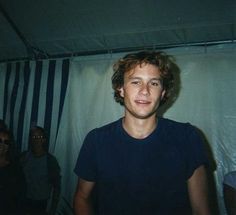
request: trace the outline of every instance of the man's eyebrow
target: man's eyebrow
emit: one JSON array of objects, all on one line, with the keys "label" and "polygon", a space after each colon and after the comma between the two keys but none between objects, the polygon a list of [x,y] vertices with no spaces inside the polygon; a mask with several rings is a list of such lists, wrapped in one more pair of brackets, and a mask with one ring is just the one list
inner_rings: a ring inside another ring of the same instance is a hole
[{"label": "man's eyebrow", "polygon": [[128,79],[143,79],[141,77],[133,76],[128,76]]},{"label": "man's eyebrow", "polygon": [[[126,78],[131,79],[142,79],[142,77],[137,76],[133,76],[131,75]],[[150,80],[162,80],[162,78],[160,77],[154,77],[150,78]]]},{"label": "man's eyebrow", "polygon": [[151,80],[155,80],[162,81],[162,78],[158,77],[160,78],[151,78]]}]

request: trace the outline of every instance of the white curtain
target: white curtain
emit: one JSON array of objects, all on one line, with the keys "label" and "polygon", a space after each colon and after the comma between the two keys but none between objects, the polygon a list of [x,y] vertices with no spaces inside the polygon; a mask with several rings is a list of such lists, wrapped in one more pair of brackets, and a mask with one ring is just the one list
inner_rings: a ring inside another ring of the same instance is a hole
[{"label": "white curtain", "polygon": [[[165,50],[174,56],[181,71],[181,88],[179,96],[173,105],[164,113],[164,117],[183,122],[190,122],[201,130],[204,134],[216,164],[216,168],[213,173],[215,179],[218,202],[220,210],[220,214],[224,215],[225,211],[222,196],[222,182],[224,174],[232,170],[236,170],[236,114],[235,110],[236,104],[236,44],[226,44],[222,45],[209,47],[188,47]],[[115,120],[123,115],[123,108],[113,100],[113,92],[111,87],[112,65],[119,57],[126,55],[124,54],[112,54],[82,57],[77,57],[70,59],[70,67],[69,78],[64,105],[55,146],[53,146],[53,153],[57,158],[62,169],[62,196],[59,210],[60,214],[73,214],[71,209],[77,178],[73,171],[78,154],[84,138],[88,131],[95,127],[98,127]],[[0,78],[0,90],[3,90],[2,81]],[[4,112],[0,109],[0,115]],[[4,99],[0,97],[0,102]]]},{"label": "white curtain", "polygon": [[[164,116],[182,122],[189,122],[195,125],[205,134],[206,140],[216,164],[216,168],[213,173],[215,178],[218,202],[220,210],[220,214],[225,214],[225,211],[222,196],[222,182],[224,174],[231,170],[236,170],[236,114],[235,110],[236,104],[236,53],[234,44],[225,45],[210,47],[196,47],[192,48],[188,47],[166,50],[175,57],[181,71],[181,88],[179,96],[175,103],[168,109]],[[63,116],[63,125],[60,129],[56,152],[63,166],[63,192],[67,199],[72,200],[77,180],[76,174],[72,173],[80,147],[87,132],[92,128],[101,126],[114,120],[122,116],[123,110],[121,106],[114,101],[111,85],[112,66],[115,61],[125,54],[109,54],[100,56],[80,57],[71,59],[70,70],[70,75]]]}]

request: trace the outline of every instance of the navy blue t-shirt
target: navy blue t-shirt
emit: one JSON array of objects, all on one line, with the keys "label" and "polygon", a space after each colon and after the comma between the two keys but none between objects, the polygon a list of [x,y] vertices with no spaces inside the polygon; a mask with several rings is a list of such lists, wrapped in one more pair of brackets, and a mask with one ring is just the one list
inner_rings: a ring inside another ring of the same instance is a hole
[{"label": "navy blue t-shirt", "polygon": [[207,158],[203,148],[203,142],[196,129],[188,123],[181,123],[159,117],[157,128],[147,137],[143,139],[136,139],[128,135],[123,128],[121,119],[105,126],[90,131],[86,137],[82,147],[74,170],[77,175],[84,180],[96,182],[96,186],[98,195],[98,214],[105,215],[175,215],[179,214],[184,215],[190,215],[191,213],[187,187],[187,181],[191,176],[196,168],[207,163]]}]

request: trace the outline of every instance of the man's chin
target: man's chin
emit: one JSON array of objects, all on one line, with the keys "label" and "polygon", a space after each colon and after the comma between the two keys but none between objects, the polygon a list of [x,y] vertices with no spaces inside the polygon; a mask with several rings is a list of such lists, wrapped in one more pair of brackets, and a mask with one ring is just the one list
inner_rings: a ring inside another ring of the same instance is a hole
[{"label": "man's chin", "polygon": [[134,116],[139,119],[144,119],[142,120],[148,119],[154,116],[156,116],[157,112],[156,111],[148,114],[141,114],[143,113],[135,114]]}]

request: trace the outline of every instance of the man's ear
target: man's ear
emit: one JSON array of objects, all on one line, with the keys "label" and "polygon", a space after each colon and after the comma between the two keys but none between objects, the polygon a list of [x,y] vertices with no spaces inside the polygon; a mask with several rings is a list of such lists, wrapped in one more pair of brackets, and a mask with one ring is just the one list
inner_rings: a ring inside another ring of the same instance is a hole
[{"label": "man's ear", "polygon": [[124,91],[123,87],[119,87],[121,88],[118,88],[119,93],[121,97],[124,97]]},{"label": "man's ear", "polygon": [[161,94],[161,101],[164,97],[166,92],[164,89]]}]

